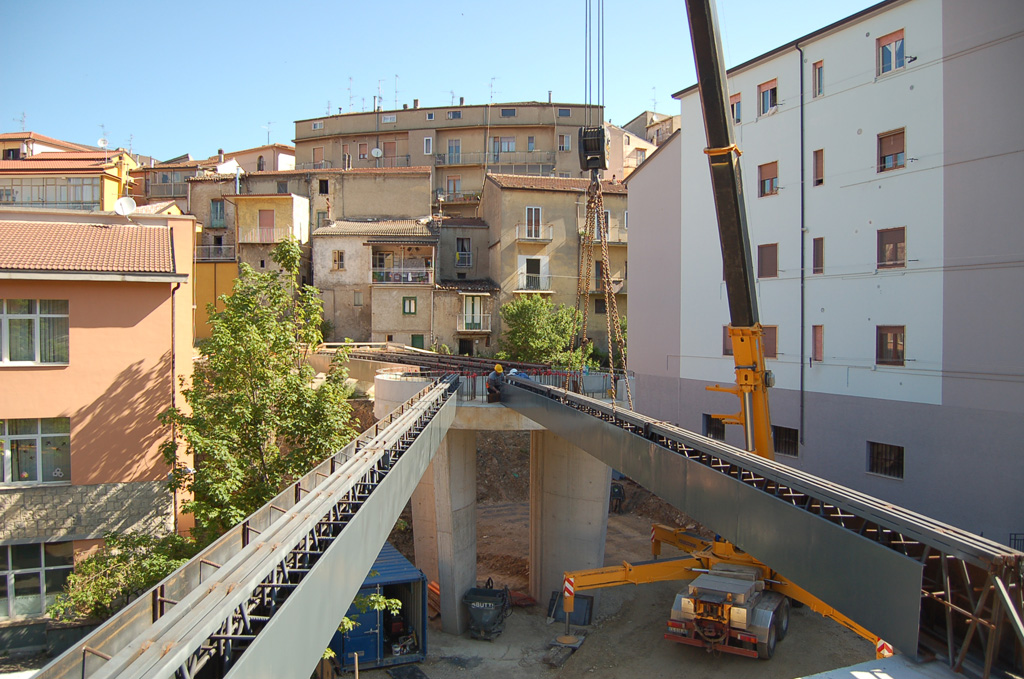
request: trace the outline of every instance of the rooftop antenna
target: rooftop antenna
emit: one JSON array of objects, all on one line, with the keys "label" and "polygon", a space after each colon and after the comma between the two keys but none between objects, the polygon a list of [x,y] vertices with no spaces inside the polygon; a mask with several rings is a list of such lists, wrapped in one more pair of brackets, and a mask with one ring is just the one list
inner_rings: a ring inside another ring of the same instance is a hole
[{"label": "rooftop antenna", "polygon": [[652,100],[651,98],[652,106],[652,111],[657,111],[657,105],[656,86],[652,86]]},{"label": "rooftop antenna", "polygon": [[365,112],[365,96],[364,96],[360,98],[362,103],[361,106],[361,111],[364,112]]},{"label": "rooftop antenna", "polygon": [[493,104],[495,91],[494,88],[494,84],[497,78],[498,77],[491,77],[490,82],[490,103]]},{"label": "rooftop antenna", "polygon": [[260,126],[267,130],[267,145],[270,145],[270,139],[271,127],[274,121],[267,121],[266,125]]},{"label": "rooftop antenna", "polygon": [[395,77],[395,88],[394,93],[395,91],[394,107],[396,111],[398,108],[398,92],[399,94],[398,85],[399,75],[397,74],[393,77]]},{"label": "rooftop antenna", "polygon": [[325,115],[330,115],[332,106],[331,107],[331,102],[329,99],[327,102],[326,111]]},{"label": "rooftop antenna", "polygon": [[15,122],[20,122],[21,130],[23,132],[25,131],[26,115],[24,110],[19,118],[11,119]]},{"label": "rooftop antenna", "polygon": [[352,92],[352,88],[353,78],[350,76],[348,79],[348,87],[347,87],[349,98],[349,110],[350,114],[353,110],[354,104],[354,98]]},{"label": "rooftop antenna", "polygon": [[105,156],[106,161],[108,157],[107,147],[109,143],[107,137],[106,129],[104,124],[100,124],[101,130],[101,137],[97,141],[97,146],[104,150]]},{"label": "rooftop antenna", "polygon": [[453,90],[450,91],[451,99],[451,105],[454,106],[454,104],[455,94]]},{"label": "rooftop antenna", "polygon": [[378,90],[376,102],[379,103],[383,101],[382,92],[382,83],[385,81],[382,79],[378,79]]},{"label": "rooftop antenna", "polygon": [[130,156],[133,152],[133,140],[134,136],[131,132],[129,135],[129,154]]}]

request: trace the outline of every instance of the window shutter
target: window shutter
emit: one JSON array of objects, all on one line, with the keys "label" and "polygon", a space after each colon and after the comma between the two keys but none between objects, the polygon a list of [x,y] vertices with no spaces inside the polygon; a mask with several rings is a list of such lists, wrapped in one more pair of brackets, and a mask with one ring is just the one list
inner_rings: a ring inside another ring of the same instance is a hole
[{"label": "window shutter", "polygon": [[883,136],[880,141],[881,151],[882,156],[894,155],[904,151],[904,132],[901,131]]}]

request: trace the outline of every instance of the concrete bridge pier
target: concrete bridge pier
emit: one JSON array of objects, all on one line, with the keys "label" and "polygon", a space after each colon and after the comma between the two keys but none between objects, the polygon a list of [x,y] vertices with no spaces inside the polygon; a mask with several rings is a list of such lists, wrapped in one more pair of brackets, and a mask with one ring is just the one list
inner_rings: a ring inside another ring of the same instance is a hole
[{"label": "concrete bridge pier", "polygon": [[412,496],[415,558],[416,564],[430,580],[438,582],[440,590],[441,621],[443,632],[460,635],[468,627],[468,612],[461,602],[462,594],[476,585],[477,540],[476,529],[476,431],[449,429],[431,463]]},{"label": "concrete bridge pier", "polygon": [[611,468],[558,435],[546,430],[533,430],[531,434],[530,463],[530,547],[529,552],[530,594],[545,607],[552,591],[562,592],[563,571],[604,566],[605,541],[607,530]]}]

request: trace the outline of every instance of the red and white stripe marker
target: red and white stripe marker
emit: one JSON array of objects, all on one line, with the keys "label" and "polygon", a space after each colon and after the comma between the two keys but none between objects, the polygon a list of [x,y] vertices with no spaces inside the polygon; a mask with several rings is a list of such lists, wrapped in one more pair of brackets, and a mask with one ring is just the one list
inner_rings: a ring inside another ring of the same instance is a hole
[{"label": "red and white stripe marker", "polygon": [[563,595],[565,598],[574,597],[574,578],[570,577],[566,577],[564,580],[563,589]]},{"label": "red and white stripe marker", "polygon": [[894,655],[893,647],[887,642],[880,638],[876,641],[876,659],[888,658]]}]

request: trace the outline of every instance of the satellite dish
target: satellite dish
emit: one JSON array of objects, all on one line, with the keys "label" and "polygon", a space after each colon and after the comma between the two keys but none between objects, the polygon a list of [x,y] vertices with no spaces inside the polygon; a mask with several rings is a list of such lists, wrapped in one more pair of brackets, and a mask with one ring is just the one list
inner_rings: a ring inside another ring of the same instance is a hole
[{"label": "satellite dish", "polygon": [[116,214],[123,216],[128,216],[135,212],[137,206],[135,201],[131,197],[122,197],[117,200],[114,205],[114,210]]},{"label": "satellite dish", "polygon": [[97,141],[97,145],[101,148],[105,148],[107,147],[109,142],[106,138],[101,138]]},{"label": "satellite dish", "polygon": [[376,148],[371,149],[370,153],[373,158],[379,158],[383,156],[383,151],[379,148],[374,147]]}]

